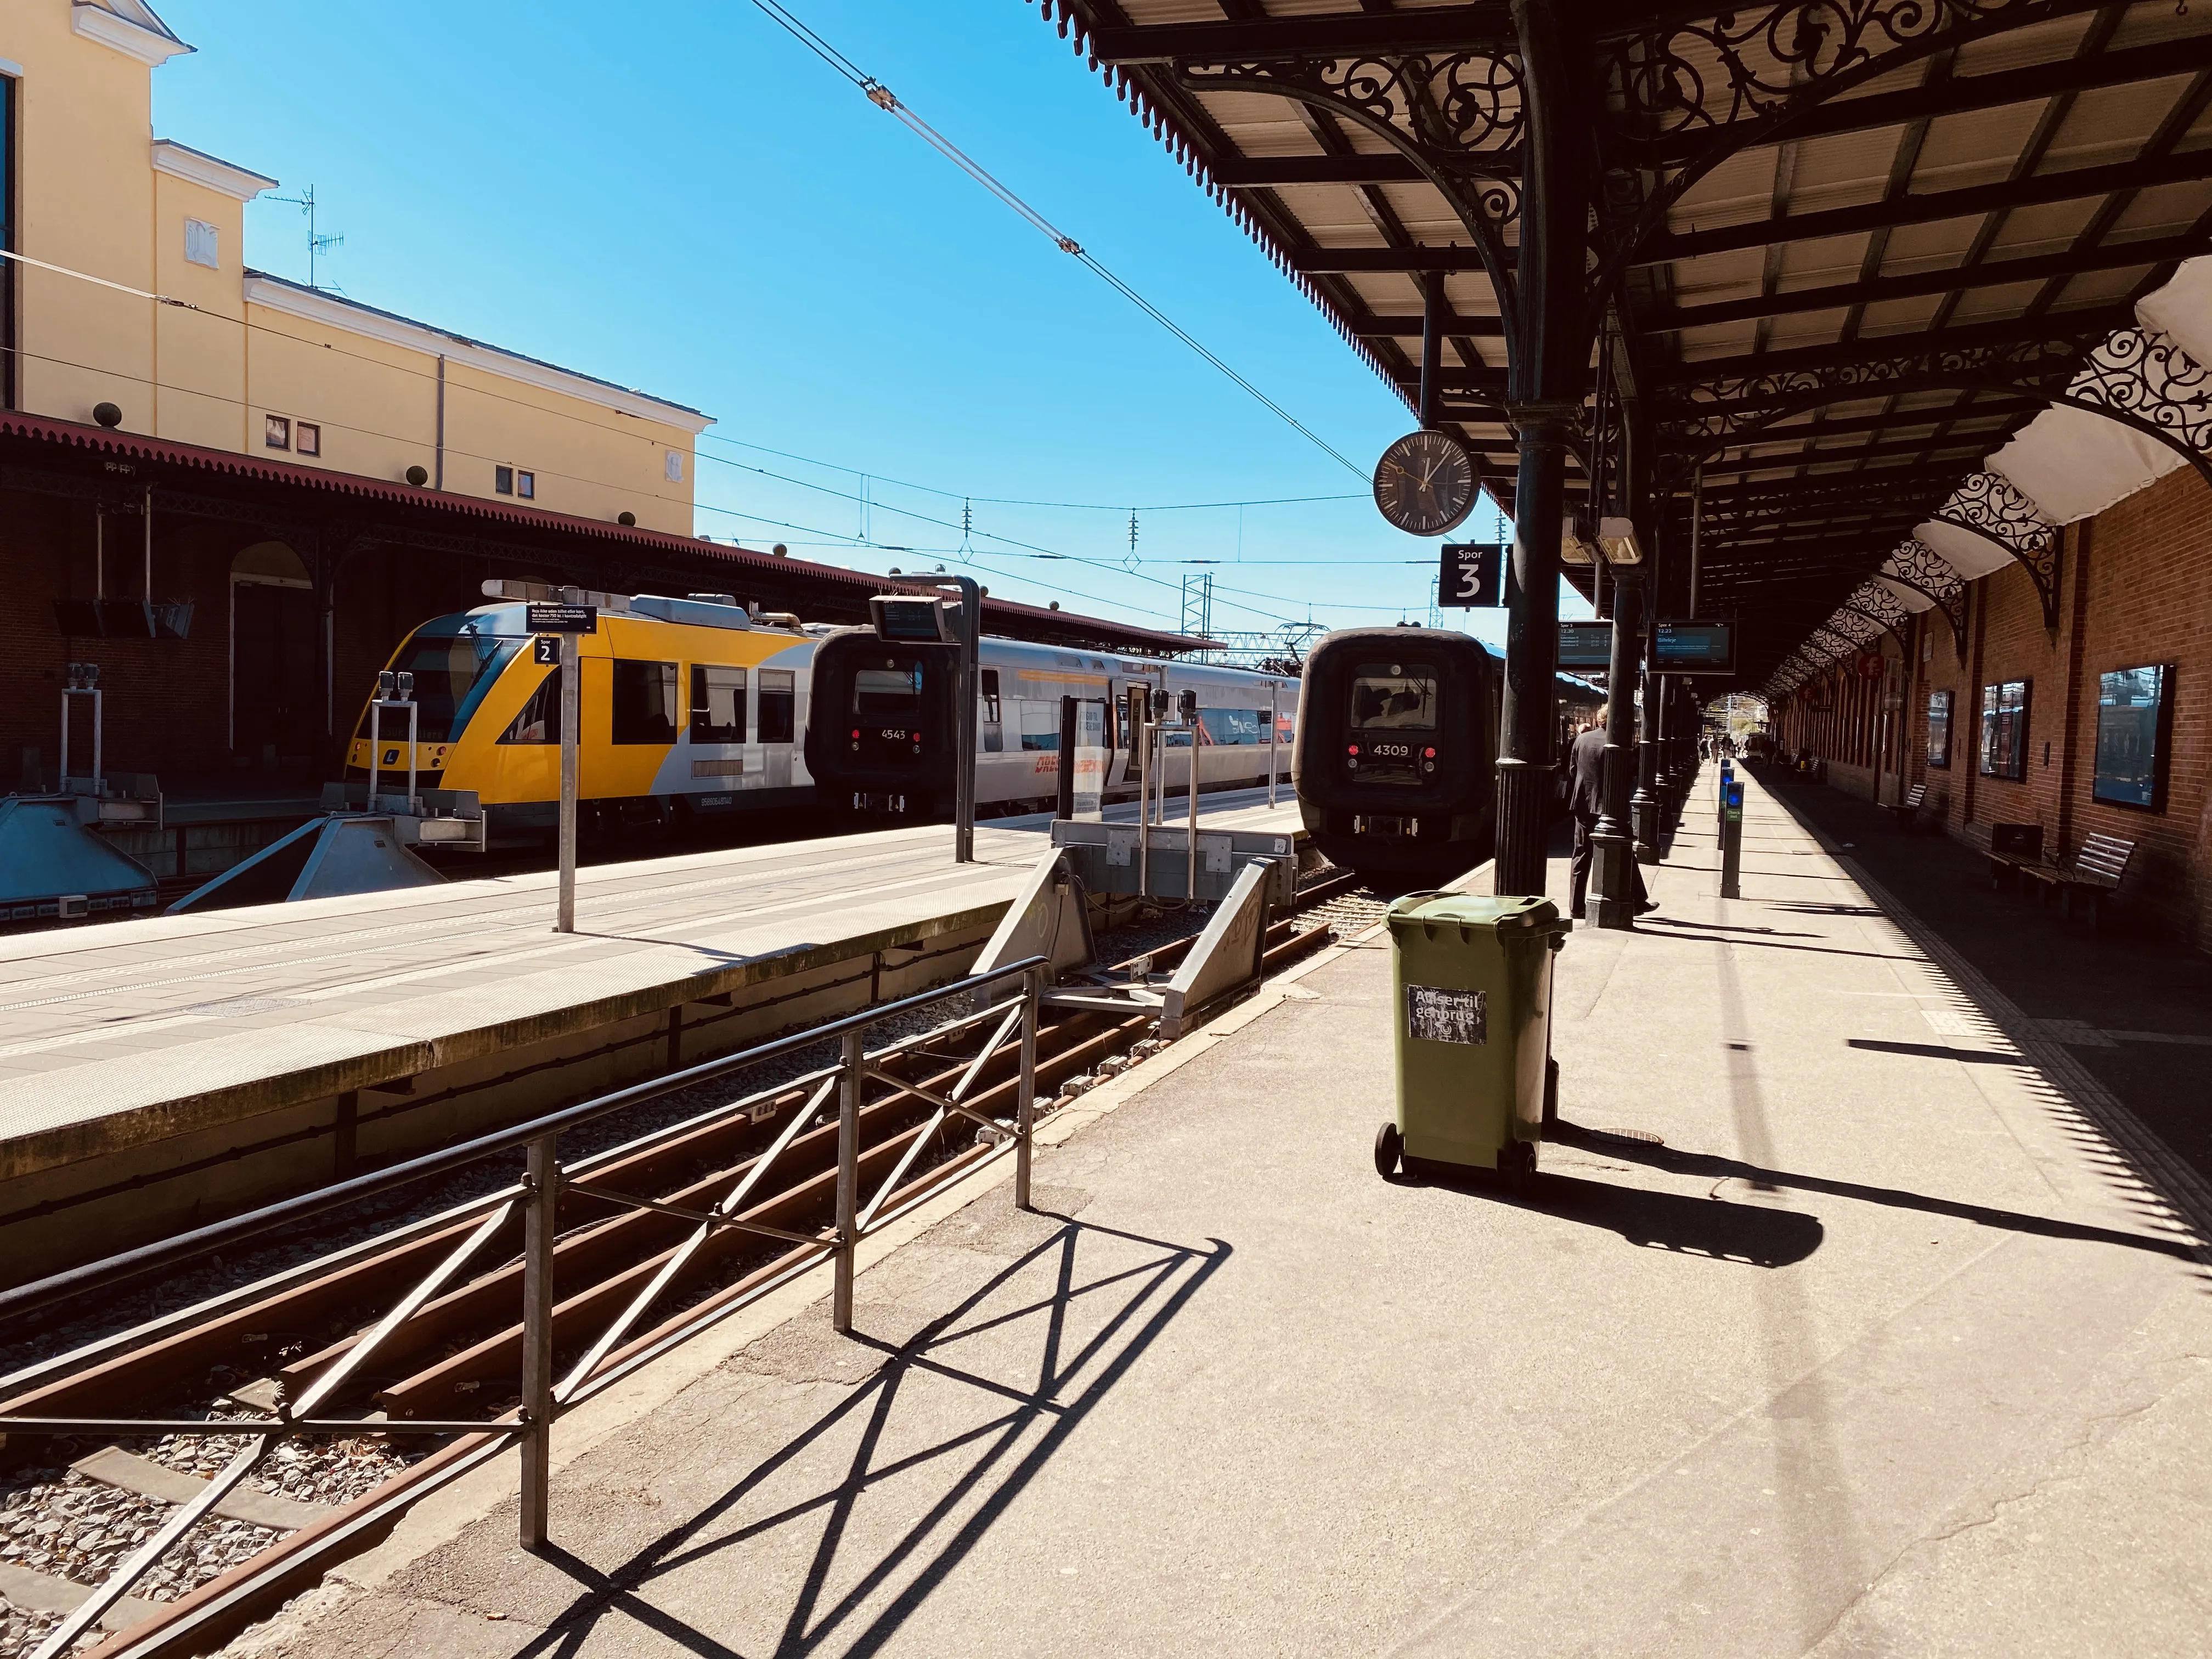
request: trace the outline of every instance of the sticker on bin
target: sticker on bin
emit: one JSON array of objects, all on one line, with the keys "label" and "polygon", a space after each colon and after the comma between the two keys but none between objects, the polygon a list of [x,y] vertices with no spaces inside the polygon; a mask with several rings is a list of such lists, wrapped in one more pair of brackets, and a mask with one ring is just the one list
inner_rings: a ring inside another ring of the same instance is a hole
[{"label": "sticker on bin", "polygon": [[1414,1040],[1473,1045],[1486,1044],[1486,997],[1483,991],[1408,986],[1406,989],[1408,1035]]}]

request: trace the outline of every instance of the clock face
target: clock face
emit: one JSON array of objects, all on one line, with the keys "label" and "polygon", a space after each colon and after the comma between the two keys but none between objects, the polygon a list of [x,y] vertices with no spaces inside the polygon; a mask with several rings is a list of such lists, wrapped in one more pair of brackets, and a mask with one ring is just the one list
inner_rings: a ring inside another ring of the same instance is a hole
[{"label": "clock face", "polygon": [[1395,527],[1415,535],[1435,536],[1446,533],[1467,519],[1476,501],[1480,482],[1474,459],[1458,441],[1441,432],[1420,430],[1400,438],[1387,449],[1378,463],[1373,479],[1374,497],[1382,514]]}]

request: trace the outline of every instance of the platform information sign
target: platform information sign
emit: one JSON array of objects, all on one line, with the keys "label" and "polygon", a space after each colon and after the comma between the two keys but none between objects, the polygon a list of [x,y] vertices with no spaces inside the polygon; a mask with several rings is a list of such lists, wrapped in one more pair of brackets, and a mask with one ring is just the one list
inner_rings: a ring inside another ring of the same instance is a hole
[{"label": "platform information sign", "polygon": [[1446,543],[1442,545],[1437,602],[1440,606],[1467,608],[1496,608],[1503,605],[1502,580],[1504,546],[1497,543]]},{"label": "platform information sign", "polygon": [[1104,745],[1106,706],[1103,701],[1085,699],[1077,703],[1077,744],[1073,759],[1073,814],[1076,818],[1097,821],[1103,816],[1103,797],[1109,754]]},{"label": "platform information sign", "polygon": [[1660,673],[1732,673],[1735,666],[1733,623],[1723,620],[1658,621],[1655,628],[1654,649],[1655,666]]},{"label": "platform information sign", "polygon": [[1610,664],[1613,627],[1609,621],[1563,621],[1559,623],[1559,639],[1557,665],[1560,670],[1607,670]]},{"label": "platform information sign", "polygon": [[526,628],[532,633],[553,634],[597,634],[598,607],[587,605],[532,602],[526,605]]}]

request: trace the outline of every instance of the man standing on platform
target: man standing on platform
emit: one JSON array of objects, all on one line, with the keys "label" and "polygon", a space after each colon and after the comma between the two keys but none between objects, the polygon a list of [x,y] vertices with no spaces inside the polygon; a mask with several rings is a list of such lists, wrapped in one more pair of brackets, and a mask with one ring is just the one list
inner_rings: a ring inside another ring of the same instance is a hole
[{"label": "man standing on platform", "polygon": [[[1600,706],[1594,721],[1576,736],[1570,749],[1568,808],[1575,822],[1571,867],[1571,917],[1584,920],[1586,896],[1592,861],[1591,834],[1602,814],[1604,803],[1607,706]],[[1642,914],[1656,907],[1648,899],[1639,865],[1630,862],[1636,914]]]}]

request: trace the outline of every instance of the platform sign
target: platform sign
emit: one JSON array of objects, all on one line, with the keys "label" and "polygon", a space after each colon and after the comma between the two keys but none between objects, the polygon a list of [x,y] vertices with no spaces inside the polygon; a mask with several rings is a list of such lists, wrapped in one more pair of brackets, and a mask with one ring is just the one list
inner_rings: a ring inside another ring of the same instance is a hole
[{"label": "platform sign", "polygon": [[1498,543],[1444,543],[1442,547],[1437,592],[1439,606],[1467,608],[1497,608],[1504,604],[1502,587],[1504,546]]},{"label": "platform sign", "polygon": [[1557,665],[1561,670],[1606,670],[1610,666],[1613,626],[1608,621],[1563,621],[1559,623],[1559,650]]},{"label": "platform sign", "polygon": [[1731,673],[1735,671],[1734,623],[1718,619],[1662,621],[1655,624],[1654,655],[1656,672],[1672,674]]},{"label": "platform sign", "polygon": [[1073,817],[1095,822],[1102,817],[1105,775],[1109,756],[1104,744],[1106,705],[1103,700],[1080,700],[1076,706],[1077,733],[1073,764]]},{"label": "platform sign", "polygon": [[561,639],[559,635],[548,634],[532,636],[532,662],[538,665],[556,666],[560,661]]},{"label": "platform sign", "polygon": [[526,606],[526,628],[533,634],[597,634],[598,608],[594,605],[548,602],[530,602]]}]

